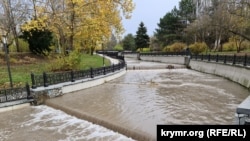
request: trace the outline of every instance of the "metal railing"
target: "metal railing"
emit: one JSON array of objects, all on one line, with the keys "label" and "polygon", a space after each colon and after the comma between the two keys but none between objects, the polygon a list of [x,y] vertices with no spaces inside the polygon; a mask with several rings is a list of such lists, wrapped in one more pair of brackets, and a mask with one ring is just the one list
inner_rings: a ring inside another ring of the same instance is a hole
[{"label": "metal railing", "polygon": [[30,92],[30,88],[28,84],[27,83],[25,87],[15,88],[1,89],[0,92],[0,103],[10,102],[19,100],[28,99],[32,99]]},{"label": "metal railing", "polygon": [[32,89],[34,89],[38,87],[43,87],[41,86],[47,87],[50,85],[61,84],[59,83],[69,82],[73,82],[77,80],[89,78],[92,78],[114,72],[126,67],[126,65],[124,61],[120,60],[120,61],[118,64],[114,65],[97,68],[91,68],[87,70],[72,71],[53,73],[48,73],[44,72],[43,74],[35,74],[31,73],[32,87]]},{"label": "metal railing", "polygon": [[140,56],[189,56],[190,54],[190,52],[186,51],[182,51],[184,52],[162,52],[148,53],[140,53]]},{"label": "metal railing", "polygon": [[246,55],[248,54],[242,55],[209,55],[211,54],[206,55],[200,54],[202,55],[193,55],[192,54],[191,59],[205,61],[214,62],[218,62],[222,63],[227,64],[237,65],[250,66],[250,56]]}]

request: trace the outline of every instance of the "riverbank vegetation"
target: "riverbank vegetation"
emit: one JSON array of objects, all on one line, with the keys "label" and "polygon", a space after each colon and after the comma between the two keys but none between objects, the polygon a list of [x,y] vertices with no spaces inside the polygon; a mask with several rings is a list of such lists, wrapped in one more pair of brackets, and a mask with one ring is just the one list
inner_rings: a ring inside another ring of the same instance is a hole
[{"label": "riverbank vegetation", "polygon": [[[64,62],[63,61],[62,59],[60,63],[54,54],[53,57],[49,56],[41,56],[35,55],[31,53],[11,53],[10,56],[10,69],[14,87],[23,86],[27,83],[31,84],[31,76],[30,78],[31,73],[40,74],[44,72],[66,71],[66,68],[62,70],[57,69],[64,65],[68,64]],[[103,65],[103,57],[96,55],[85,54],[81,54],[79,60],[80,61],[79,65],[75,67],[79,70],[82,70],[92,68],[102,67]],[[0,58],[1,56],[0,63],[0,89],[3,88],[9,88],[10,84],[9,83],[9,77],[5,60],[3,59],[5,54],[1,53],[0,54]],[[110,61],[106,59],[105,58],[104,62],[106,66],[110,65]],[[68,67],[68,71],[70,70]]]}]

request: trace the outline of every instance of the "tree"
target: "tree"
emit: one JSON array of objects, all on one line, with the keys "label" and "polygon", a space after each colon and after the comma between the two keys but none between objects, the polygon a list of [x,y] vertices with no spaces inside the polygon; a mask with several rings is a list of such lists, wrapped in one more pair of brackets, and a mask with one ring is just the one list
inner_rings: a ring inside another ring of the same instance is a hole
[{"label": "tree", "polygon": [[186,22],[187,25],[188,21],[191,22],[195,19],[195,3],[194,5],[193,0],[181,0],[179,3],[179,15],[183,18],[185,18]]},{"label": "tree", "polygon": [[125,50],[129,50],[134,51],[136,50],[135,40],[133,35],[131,34],[129,34],[125,36],[122,42],[123,46],[124,51]]},{"label": "tree", "polygon": [[178,14],[181,18],[183,22],[183,26],[181,30],[179,31],[186,34],[182,34],[182,39],[183,43],[185,41],[187,45],[190,43],[190,36],[188,36],[187,32],[183,29],[186,28],[187,28],[188,24],[189,24],[195,20],[196,19],[195,10],[196,10],[195,5],[193,1],[194,0],[181,0],[179,3],[179,7]]},{"label": "tree", "polygon": [[1,1],[0,2],[0,16],[2,16],[0,20],[0,27],[5,29],[3,29],[7,34],[9,38],[9,42],[11,45],[14,41],[14,44],[16,47],[17,52],[20,52],[19,41],[18,42],[19,31],[20,31],[18,26],[24,23],[25,20],[27,20],[28,14],[28,5],[27,1],[19,0],[3,0]]},{"label": "tree", "polygon": [[149,38],[149,36],[147,34],[147,28],[145,27],[143,22],[142,21],[139,25],[138,29],[136,33],[135,42],[137,49],[143,50],[141,49],[148,47],[149,45],[149,41],[150,43]]},{"label": "tree", "polygon": [[154,36],[150,38],[150,50],[153,51],[161,51],[162,50],[158,41],[156,37]]},{"label": "tree", "polygon": [[123,29],[121,21],[121,17],[120,13],[123,13],[124,17],[129,18],[132,11],[134,7],[132,0],[99,1],[93,0],[86,1],[78,0],[32,0],[35,5],[33,9],[35,14],[39,18],[46,18],[45,22],[58,39],[59,44],[62,49],[64,53],[67,48],[71,50],[85,50],[93,54],[95,48],[101,44],[105,43],[109,40],[113,33],[118,34],[122,33]]},{"label": "tree", "polygon": [[194,41],[203,42],[204,42],[208,45],[209,49],[220,50],[222,50],[222,44],[227,41],[230,36],[229,37],[229,32],[226,30],[231,27],[229,14],[227,10],[228,10],[228,1],[226,0],[213,0],[215,1],[211,1],[211,4],[204,8],[203,13],[199,13],[199,15],[195,21],[188,26],[187,30],[189,34],[188,36],[193,37],[194,37]]},{"label": "tree", "polygon": [[114,34],[113,33],[110,39],[107,44],[107,49],[109,50],[113,50],[117,43],[117,40]]},{"label": "tree", "polygon": [[178,15],[178,11],[175,7],[171,12],[166,13],[166,15],[162,18],[160,19],[160,23],[158,23],[158,27],[156,30],[155,35],[158,40],[163,47],[164,47],[173,43],[177,41],[181,41],[182,39],[182,32],[185,26],[182,21],[180,17]]},{"label": "tree", "polygon": [[22,29],[22,35],[21,37],[28,42],[30,51],[35,54],[39,54],[46,55],[51,51],[50,46],[53,38],[52,36],[52,32],[47,29],[45,25],[43,25],[41,21],[37,20],[34,20],[34,21],[27,23],[26,22],[26,26],[29,26],[29,24],[37,23],[39,25],[31,29],[27,30],[25,29],[27,28]]}]

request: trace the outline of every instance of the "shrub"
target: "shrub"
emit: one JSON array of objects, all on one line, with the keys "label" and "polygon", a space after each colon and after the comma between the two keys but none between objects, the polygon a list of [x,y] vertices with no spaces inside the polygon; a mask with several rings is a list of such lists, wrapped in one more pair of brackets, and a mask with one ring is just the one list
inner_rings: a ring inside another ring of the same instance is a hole
[{"label": "shrub", "polygon": [[[24,39],[19,38],[18,40],[19,46],[20,53],[21,52],[30,52],[29,47],[28,41],[27,43]],[[13,42],[9,47],[9,51],[12,52],[17,52],[17,48],[15,44]]]},{"label": "shrub", "polygon": [[69,56],[58,56],[57,59],[53,60],[55,61],[51,63],[50,68],[51,71],[62,71],[75,70],[79,69],[80,64],[81,60],[81,54],[77,51],[72,51],[74,52],[70,52]]},{"label": "shrub", "polygon": [[114,48],[114,50],[118,51],[122,51],[123,49],[123,47],[119,44],[117,44]]},{"label": "shrub", "polygon": [[142,51],[140,47],[139,49],[138,47],[137,52],[141,52],[139,51],[144,52],[150,52],[150,48],[142,48]]},{"label": "shrub", "polygon": [[201,42],[203,43],[197,42],[193,44],[192,44],[189,46],[191,53],[195,54],[199,54],[205,51],[207,47],[208,48],[209,47],[205,44],[207,43]]},{"label": "shrub", "polygon": [[223,46],[223,51],[236,51],[237,49],[234,42],[226,42],[228,43],[224,43]]},{"label": "shrub", "polygon": [[177,42],[169,46],[166,46],[163,50],[163,51],[168,52],[181,52],[185,49],[187,45],[183,43],[179,42]]},{"label": "shrub", "polygon": [[250,49],[250,42],[248,41],[244,41],[241,46],[241,49],[244,50]]},{"label": "shrub", "polygon": [[11,58],[10,57],[9,62],[13,64],[17,64],[18,62],[19,61],[15,58]]},{"label": "shrub", "polygon": [[170,52],[171,50],[170,51],[170,46],[167,46],[163,48],[163,52]]}]

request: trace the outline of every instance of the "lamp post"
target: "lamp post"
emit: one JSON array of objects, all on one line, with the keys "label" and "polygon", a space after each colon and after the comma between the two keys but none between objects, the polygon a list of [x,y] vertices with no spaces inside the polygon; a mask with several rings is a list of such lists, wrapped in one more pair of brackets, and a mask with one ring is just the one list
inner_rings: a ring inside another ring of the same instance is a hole
[{"label": "lamp post", "polygon": [[13,86],[11,73],[10,68],[9,57],[9,53],[7,45],[7,38],[6,34],[3,34],[2,37],[3,44],[5,52],[5,58],[7,66],[9,78],[10,84],[11,89]]},{"label": "lamp post", "polygon": [[105,62],[104,53],[104,46],[102,42],[102,49],[103,61],[103,66],[105,66]]}]

